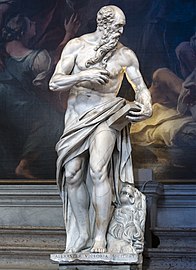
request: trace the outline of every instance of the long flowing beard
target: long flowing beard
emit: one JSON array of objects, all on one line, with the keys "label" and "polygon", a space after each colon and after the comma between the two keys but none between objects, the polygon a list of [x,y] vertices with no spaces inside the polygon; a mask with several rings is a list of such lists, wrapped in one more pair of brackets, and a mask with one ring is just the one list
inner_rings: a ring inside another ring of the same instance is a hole
[{"label": "long flowing beard", "polygon": [[90,58],[86,63],[86,67],[89,68],[89,67],[98,63],[100,63],[103,68],[105,68],[107,67],[107,63],[109,59],[112,55],[115,50],[116,50],[119,39],[119,34],[117,33],[108,33],[107,29],[106,29],[103,34],[102,38],[99,44],[95,49],[96,52],[95,57]]}]

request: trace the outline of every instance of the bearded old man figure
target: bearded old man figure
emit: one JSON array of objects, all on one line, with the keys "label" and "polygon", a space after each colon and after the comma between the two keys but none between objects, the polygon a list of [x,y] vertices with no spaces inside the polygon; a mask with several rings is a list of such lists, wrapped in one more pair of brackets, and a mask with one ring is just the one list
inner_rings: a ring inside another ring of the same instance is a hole
[{"label": "bearded old man figure", "polygon": [[[54,91],[69,91],[68,105],[65,117],[65,130],[56,148],[58,154],[57,167],[57,181],[63,201],[65,222],[67,236],[65,252],[78,252],[89,248],[90,252],[106,252],[107,248],[106,236],[112,213],[112,201],[114,200],[118,203],[122,183],[133,183],[131,156],[131,147],[129,137],[129,130],[127,122],[138,121],[148,118],[152,112],[150,94],[140,74],[138,61],[133,51],[122,45],[119,41],[120,36],[123,32],[123,28],[125,24],[125,17],[122,11],[116,6],[105,6],[98,11],[97,18],[97,31],[74,39],[65,46],[60,60],[50,81],[50,89]],[[117,95],[123,79],[124,73],[135,91],[135,106],[124,112],[124,125],[119,128],[114,128],[110,117],[122,117],[122,111],[127,105],[127,101]]]}]

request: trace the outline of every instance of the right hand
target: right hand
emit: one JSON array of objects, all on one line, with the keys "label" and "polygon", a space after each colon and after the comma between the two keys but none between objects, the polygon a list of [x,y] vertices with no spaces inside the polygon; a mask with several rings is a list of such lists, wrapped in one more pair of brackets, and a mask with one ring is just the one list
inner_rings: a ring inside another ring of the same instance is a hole
[{"label": "right hand", "polygon": [[66,18],[64,22],[64,27],[67,34],[69,34],[74,37],[75,37],[76,33],[77,33],[79,28],[81,24],[81,22],[80,22],[78,14],[75,13],[73,14],[72,15],[68,21],[67,20]]},{"label": "right hand", "polygon": [[144,120],[148,118],[152,115],[152,109],[150,104],[148,107],[148,104],[143,104],[139,102],[135,101],[134,102],[136,106],[132,109],[129,110],[129,112],[126,117],[130,122],[138,122]]},{"label": "right hand", "polygon": [[110,73],[105,69],[97,68],[91,68],[89,69],[88,69],[84,71],[82,71],[83,75],[85,78],[85,80],[95,82],[93,83],[97,83],[103,85],[104,85],[109,82],[109,77]]}]

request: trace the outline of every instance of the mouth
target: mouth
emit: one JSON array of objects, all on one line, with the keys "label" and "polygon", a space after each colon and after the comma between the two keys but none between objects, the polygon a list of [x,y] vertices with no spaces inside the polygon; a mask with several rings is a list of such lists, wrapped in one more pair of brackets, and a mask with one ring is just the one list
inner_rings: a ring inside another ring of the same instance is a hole
[{"label": "mouth", "polygon": [[120,38],[121,34],[119,33],[115,33],[114,36],[114,38]]}]

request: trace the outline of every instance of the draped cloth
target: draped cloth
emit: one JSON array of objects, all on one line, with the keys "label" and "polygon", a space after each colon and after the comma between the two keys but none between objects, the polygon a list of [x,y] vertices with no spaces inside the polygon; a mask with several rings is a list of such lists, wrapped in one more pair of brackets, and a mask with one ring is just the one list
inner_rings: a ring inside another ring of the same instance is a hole
[{"label": "draped cloth", "polygon": [[[119,97],[115,97],[102,104],[99,104],[92,109],[88,110],[79,118],[73,115],[73,112],[66,111],[65,122],[65,129],[63,134],[56,146],[57,154],[58,152],[57,167],[57,182],[63,202],[65,223],[67,234],[67,248],[69,244],[77,239],[78,233],[75,224],[75,218],[71,210],[70,204],[67,197],[66,181],[64,177],[64,168],[69,161],[85,152],[85,151],[89,149],[90,139],[98,126],[119,110],[125,105],[125,100]],[[114,149],[109,168],[110,168],[109,177],[113,183],[112,188],[115,194],[114,198],[118,201],[119,196],[120,184],[123,182],[133,183],[133,176],[131,154],[131,148],[129,130],[128,125],[120,131],[116,131],[117,136],[115,149]],[[89,174],[87,171],[86,184],[90,196],[91,198],[92,184]],[[90,214],[92,238],[93,236],[93,231],[94,221],[93,223],[94,212],[91,205],[89,212]]]},{"label": "draped cloth", "polygon": [[177,112],[177,109],[169,108],[157,103],[153,104],[153,105],[153,113],[152,117],[141,122],[134,123],[131,128],[131,135],[132,143],[142,145],[140,146],[159,145],[166,145],[170,147],[175,145],[173,141],[176,135],[183,127],[189,123],[193,122],[192,116],[184,116]]}]

